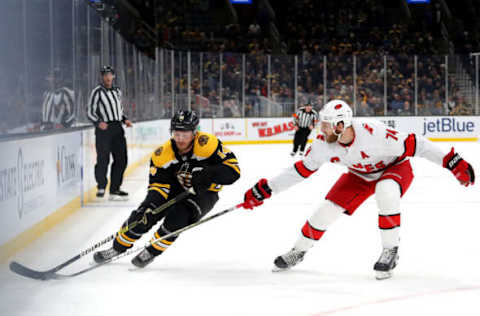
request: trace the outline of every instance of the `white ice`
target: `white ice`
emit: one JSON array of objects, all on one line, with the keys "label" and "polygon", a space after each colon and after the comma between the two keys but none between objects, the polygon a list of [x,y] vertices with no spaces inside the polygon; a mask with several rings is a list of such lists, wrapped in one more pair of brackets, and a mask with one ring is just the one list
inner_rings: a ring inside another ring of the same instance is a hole
[{"label": "white ice", "polygon": [[[288,191],[273,197],[254,211],[239,209],[184,233],[170,249],[143,270],[133,270],[128,257],[72,279],[56,281],[34,281],[11,273],[6,262],[0,266],[0,315],[139,315],[306,315],[389,315],[480,315],[480,244],[479,220],[480,216],[480,183],[468,188],[460,186],[449,172],[422,159],[412,159],[416,178],[402,202],[402,226],[399,264],[392,279],[381,281],[375,280],[372,267],[381,252],[376,204],[372,197],[350,217],[344,216],[329,229],[322,239],[306,256],[304,262],[290,271],[279,273],[271,273],[274,258],[290,249],[299,234],[301,227],[344,169],[330,164],[324,166],[309,179]],[[129,202],[107,202],[88,205],[11,258],[35,269],[49,269],[114,232],[144,197],[148,171],[146,165],[125,181],[124,188],[133,195]],[[242,200],[244,191],[262,177],[269,178],[295,161],[289,155],[291,145],[241,145],[229,147],[238,155],[243,177],[235,184],[222,190],[218,203],[211,214],[234,205]],[[479,171],[480,143],[456,143],[457,150]],[[90,255],[62,272],[72,272],[90,264]],[[152,234],[147,234],[141,242],[146,243]],[[440,143],[445,148],[452,144]]]}]

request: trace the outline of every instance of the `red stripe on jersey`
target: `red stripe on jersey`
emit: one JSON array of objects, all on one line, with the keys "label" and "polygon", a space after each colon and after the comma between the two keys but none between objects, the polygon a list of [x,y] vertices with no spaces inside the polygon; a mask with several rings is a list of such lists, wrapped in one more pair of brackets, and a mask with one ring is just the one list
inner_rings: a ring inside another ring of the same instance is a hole
[{"label": "red stripe on jersey", "polygon": [[309,238],[315,240],[319,240],[325,232],[325,231],[320,230],[316,229],[310,225],[308,221],[307,221],[303,227],[302,230],[302,234],[307,238]]},{"label": "red stripe on jersey", "polygon": [[412,157],[415,155],[416,149],[416,138],[414,133],[408,135],[404,142],[404,153],[399,157],[398,157],[396,161],[401,161],[407,157]]},{"label": "red stripe on jersey", "polygon": [[304,166],[303,161],[299,161],[295,163],[294,166],[296,170],[302,177],[306,178],[313,174],[317,170],[313,170],[313,171],[308,169]]},{"label": "red stripe on jersey", "polygon": [[382,229],[390,229],[401,226],[400,225],[400,214],[396,214],[392,215],[379,215],[379,228]]}]

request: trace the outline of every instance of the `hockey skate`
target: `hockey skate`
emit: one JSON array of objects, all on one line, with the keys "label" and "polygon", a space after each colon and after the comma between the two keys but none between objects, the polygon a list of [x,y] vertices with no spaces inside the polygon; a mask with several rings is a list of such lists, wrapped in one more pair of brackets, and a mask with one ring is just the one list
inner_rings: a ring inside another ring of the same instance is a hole
[{"label": "hockey skate", "polygon": [[112,247],[106,250],[100,251],[94,253],[93,258],[96,263],[102,263],[107,261],[121,253],[119,252]]},{"label": "hockey skate", "polygon": [[120,190],[116,190],[118,191],[110,192],[109,200],[112,201],[128,201],[129,197],[128,198],[128,193]]},{"label": "hockey skate", "polygon": [[98,189],[96,195],[97,198],[103,198],[105,194],[105,189]]},{"label": "hockey skate", "polygon": [[296,265],[302,261],[306,252],[307,251],[301,251],[294,248],[287,252],[287,253],[277,257],[274,261],[274,265],[273,272],[285,271]]},{"label": "hockey skate", "polygon": [[379,280],[387,279],[393,276],[392,270],[396,267],[397,262],[399,258],[398,253],[398,247],[394,247],[392,248],[384,248],[380,257],[376,263],[375,262],[374,268],[376,275],[376,279]]},{"label": "hockey skate", "polygon": [[143,268],[149,264],[154,261],[155,256],[152,254],[146,249],[144,249],[136,256],[132,259],[131,263],[137,267],[139,268]]}]

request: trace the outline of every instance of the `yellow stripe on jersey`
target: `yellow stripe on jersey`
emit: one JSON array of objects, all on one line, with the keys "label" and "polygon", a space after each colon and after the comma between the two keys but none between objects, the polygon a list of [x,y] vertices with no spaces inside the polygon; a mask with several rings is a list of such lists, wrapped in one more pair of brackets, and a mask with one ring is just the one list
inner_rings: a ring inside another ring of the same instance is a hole
[{"label": "yellow stripe on jersey", "polygon": [[233,158],[223,161],[223,165],[224,164],[230,167],[235,170],[239,175],[240,173],[240,169],[238,165],[238,160],[234,158]]},{"label": "yellow stripe on jersey", "polygon": [[211,191],[215,192],[219,192],[223,187],[223,185],[219,185],[219,184],[212,183],[208,190]]},{"label": "yellow stripe on jersey", "polygon": [[152,163],[153,163],[155,167],[161,168],[166,165],[175,160],[175,155],[172,146],[171,140],[166,141],[161,147],[157,148],[151,157]]},{"label": "yellow stripe on jersey", "polygon": [[150,186],[162,188],[170,189],[170,184],[155,183],[151,183]]},{"label": "yellow stripe on jersey", "polygon": [[202,132],[197,132],[195,136],[193,154],[198,157],[204,158],[208,158],[214,154],[218,147],[219,141],[214,135],[208,133]]},{"label": "yellow stripe on jersey", "polygon": [[147,190],[154,190],[161,194],[166,200],[168,198],[168,194],[161,189],[162,188],[155,187],[151,187]]}]

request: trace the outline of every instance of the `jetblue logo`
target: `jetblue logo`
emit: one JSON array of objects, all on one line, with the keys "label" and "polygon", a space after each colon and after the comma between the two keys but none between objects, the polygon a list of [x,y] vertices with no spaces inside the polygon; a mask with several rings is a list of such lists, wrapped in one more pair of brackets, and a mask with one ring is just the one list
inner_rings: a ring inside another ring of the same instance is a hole
[{"label": "jetblue logo", "polygon": [[430,0],[407,0],[407,3],[414,4],[426,4],[430,3]]},{"label": "jetblue logo", "polygon": [[252,2],[252,0],[231,0],[229,1],[233,4],[251,4]]},{"label": "jetblue logo", "polygon": [[473,133],[475,130],[475,122],[471,121],[463,121],[462,119],[454,118],[440,118],[442,119],[437,119],[433,121],[428,120],[424,118],[423,129],[423,136],[430,133],[449,133],[454,132]]}]

